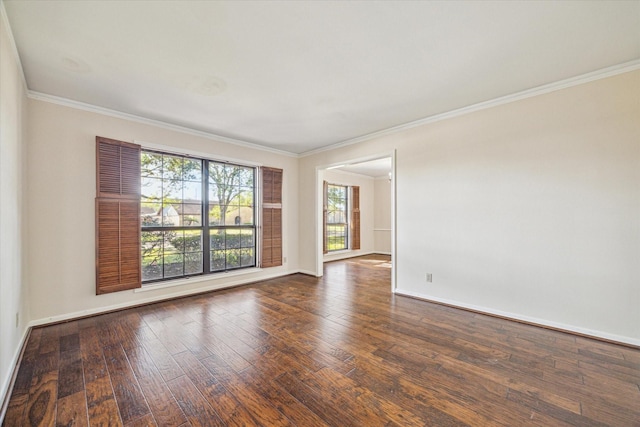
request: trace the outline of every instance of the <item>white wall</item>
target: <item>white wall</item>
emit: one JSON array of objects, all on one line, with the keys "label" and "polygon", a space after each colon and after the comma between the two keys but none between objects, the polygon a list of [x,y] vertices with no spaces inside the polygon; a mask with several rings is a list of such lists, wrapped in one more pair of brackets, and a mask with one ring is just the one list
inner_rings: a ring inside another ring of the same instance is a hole
[{"label": "white wall", "polygon": [[[359,250],[353,250],[341,251],[334,253],[328,253],[323,256],[323,261],[330,261],[352,257],[374,252],[374,193],[373,178],[367,176],[344,172],[332,169],[319,171],[319,180],[321,184],[324,179],[331,184],[336,184],[346,186],[359,186],[360,190],[361,232],[361,244]],[[313,218],[308,225],[313,227]]]},{"label": "white wall", "polygon": [[[26,94],[22,78],[22,72],[14,54],[13,47],[4,12],[4,7],[0,6],[2,15],[0,19],[0,403],[3,401],[25,332],[28,319],[26,274],[23,265],[25,248],[23,244],[25,202],[23,194],[26,188],[24,150],[26,127]],[[20,317],[16,325],[16,315]]]},{"label": "white wall", "polygon": [[[28,159],[29,163],[29,211],[27,217],[30,229],[28,244],[31,291],[30,303],[33,322],[39,323],[156,299],[233,284],[242,281],[246,282],[297,271],[298,265],[298,179],[297,158],[230,144],[150,125],[33,99],[29,99],[29,119],[30,125]],[[95,135],[132,142],[160,144],[178,152],[186,150],[203,153],[215,159],[245,161],[283,169],[283,255],[288,261],[282,266],[240,276],[230,273],[208,276],[205,281],[195,283],[193,278],[185,285],[145,292],[127,291],[95,296],[94,208],[95,186]]]},{"label": "white wall", "polygon": [[392,209],[391,186],[391,181],[386,177],[377,177],[374,182],[374,250],[376,253],[391,254],[391,213]]},{"label": "white wall", "polygon": [[[406,131],[303,157],[300,162],[300,216],[310,215],[314,190],[314,168],[396,149],[397,241],[397,292],[432,299],[640,345],[640,129],[640,71],[633,71],[413,128]],[[307,247],[301,247],[301,268],[313,268],[315,254]],[[301,227],[300,241],[311,241],[316,236]],[[433,283],[425,282],[425,273],[433,273]]]}]

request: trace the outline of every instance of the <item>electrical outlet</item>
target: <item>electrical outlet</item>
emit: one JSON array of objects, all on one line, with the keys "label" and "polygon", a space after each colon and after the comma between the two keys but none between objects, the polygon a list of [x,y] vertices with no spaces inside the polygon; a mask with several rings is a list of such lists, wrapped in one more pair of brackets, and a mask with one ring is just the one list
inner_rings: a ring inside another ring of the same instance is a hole
[{"label": "electrical outlet", "polygon": [[287,257],[283,257],[283,263],[287,263]]},{"label": "electrical outlet", "polygon": [[426,281],[430,283],[433,282],[433,278],[431,273],[426,273]]},{"label": "electrical outlet", "polygon": [[18,327],[19,325],[19,312],[16,312],[15,319],[15,327]]}]

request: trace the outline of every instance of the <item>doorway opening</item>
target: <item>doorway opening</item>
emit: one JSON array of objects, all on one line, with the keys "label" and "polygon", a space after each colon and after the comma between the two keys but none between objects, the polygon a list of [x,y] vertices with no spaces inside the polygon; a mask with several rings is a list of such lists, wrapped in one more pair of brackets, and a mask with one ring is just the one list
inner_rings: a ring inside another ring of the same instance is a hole
[{"label": "doorway opening", "polygon": [[316,226],[317,234],[316,259],[316,276],[322,276],[325,262],[364,256],[379,255],[390,257],[391,277],[391,288],[394,293],[396,285],[395,247],[395,152],[367,157],[316,168]]}]

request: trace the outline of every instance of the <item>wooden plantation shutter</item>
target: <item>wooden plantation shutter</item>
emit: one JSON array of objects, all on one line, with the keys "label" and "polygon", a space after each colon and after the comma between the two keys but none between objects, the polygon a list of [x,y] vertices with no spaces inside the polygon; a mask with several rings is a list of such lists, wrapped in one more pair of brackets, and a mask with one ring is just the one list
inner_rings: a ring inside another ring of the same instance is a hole
[{"label": "wooden plantation shutter", "polygon": [[261,267],[273,267],[282,265],[282,184],[283,170],[274,168],[265,167],[261,168],[263,197],[262,210],[262,248]]},{"label": "wooden plantation shutter", "polygon": [[323,180],[323,220],[322,218],[323,224],[323,254],[328,254],[327,235],[327,231],[328,209],[328,182]]},{"label": "wooden plantation shutter", "polygon": [[351,249],[355,250],[360,249],[360,214],[359,191],[359,186],[352,186],[352,204],[351,227]]},{"label": "wooden plantation shutter", "polygon": [[96,294],[101,294],[141,287],[140,235],[141,231],[140,222],[140,153],[141,149],[139,145],[98,137],[96,137],[96,166],[97,170],[96,185]]}]

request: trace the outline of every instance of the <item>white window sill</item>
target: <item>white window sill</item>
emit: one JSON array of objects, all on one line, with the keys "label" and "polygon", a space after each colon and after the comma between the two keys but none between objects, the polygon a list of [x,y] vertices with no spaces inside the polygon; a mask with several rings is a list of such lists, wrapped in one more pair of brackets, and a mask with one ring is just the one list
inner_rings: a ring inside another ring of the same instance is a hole
[{"label": "white window sill", "polygon": [[330,251],[325,254],[324,253],[324,257],[329,257],[333,255],[338,255],[350,253],[355,251],[350,249],[346,249],[344,250]]},{"label": "white window sill", "polygon": [[152,283],[150,284],[143,284],[141,288],[134,289],[134,293],[144,292],[173,287],[202,282],[222,279],[246,275],[256,273],[263,271],[261,268],[254,267],[256,268],[250,268],[233,271],[196,276],[191,277]]}]

